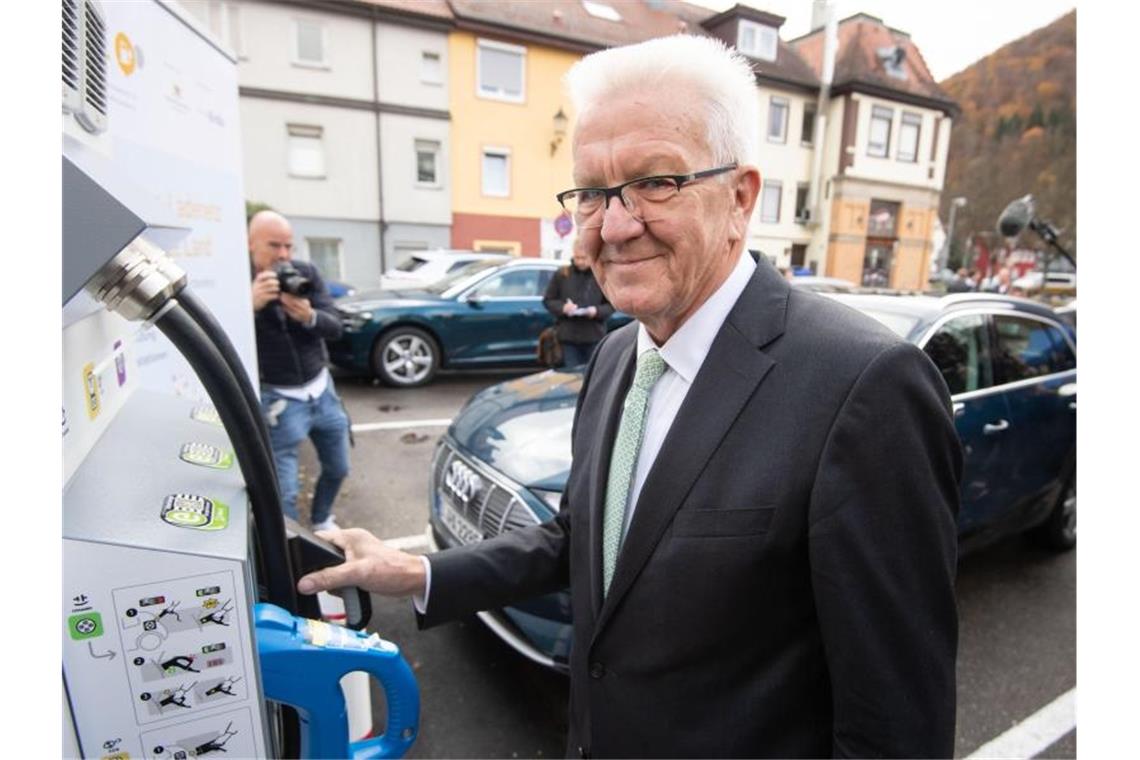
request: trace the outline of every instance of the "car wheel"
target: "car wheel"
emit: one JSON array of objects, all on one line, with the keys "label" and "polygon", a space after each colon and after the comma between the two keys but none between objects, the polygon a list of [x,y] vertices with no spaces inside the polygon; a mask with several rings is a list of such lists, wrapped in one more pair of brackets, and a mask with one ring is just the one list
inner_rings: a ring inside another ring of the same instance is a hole
[{"label": "car wheel", "polygon": [[413,327],[396,327],[382,334],[374,345],[371,356],[371,366],[375,375],[388,385],[399,387],[414,387],[426,384],[434,377],[440,362],[439,348],[433,337],[424,330]]},{"label": "car wheel", "polygon": [[1070,478],[1048,518],[1044,523],[1034,530],[1033,536],[1043,547],[1056,551],[1064,551],[1072,549],[1076,543],[1076,519],[1077,501],[1076,478],[1075,472]]}]

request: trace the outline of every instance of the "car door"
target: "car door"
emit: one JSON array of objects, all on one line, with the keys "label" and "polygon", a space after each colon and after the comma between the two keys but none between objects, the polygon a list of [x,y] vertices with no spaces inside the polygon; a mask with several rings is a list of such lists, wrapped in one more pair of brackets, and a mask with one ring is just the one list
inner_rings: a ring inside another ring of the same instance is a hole
[{"label": "car door", "polygon": [[950,317],[940,322],[921,345],[942,375],[951,394],[955,425],[963,449],[963,468],[959,517],[959,534],[964,537],[980,533],[999,520],[1009,497],[1009,486],[1005,472],[1011,453],[1007,432],[1010,413],[1004,395],[995,387],[989,317],[984,311]]},{"label": "car door", "polygon": [[542,329],[553,323],[553,318],[542,304],[542,297],[554,270],[548,267],[510,267],[481,281],[458,298],[468,306],[454,318],[451,330],[456,339],[450,360],[453,365],[482,366],[532,364],[536,361],[537,338]]},{"label": "car door", "polygon": [[995,372],[1010,409],[1009,441],[1016,453],[1009,471],[1012,493],[1011,505],[1018,511],[1012,517],[1026,525],[1034,523],[1052,506],[1068,473],[1068,466],[1075,456],[1076,414],[1076,360],[1074,347],[1068,342],[1062,328],[1044,317],[999,313],[994,316]]}]

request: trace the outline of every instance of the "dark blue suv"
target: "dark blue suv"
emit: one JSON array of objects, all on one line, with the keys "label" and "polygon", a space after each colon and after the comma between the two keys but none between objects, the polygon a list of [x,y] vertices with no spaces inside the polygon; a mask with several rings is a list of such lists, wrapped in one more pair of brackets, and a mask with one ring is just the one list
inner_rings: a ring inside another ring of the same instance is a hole
[{"label": "dark blue suv", "polygon": [[[1076,331],[1047,306],[1023,299],[987,294],[959,294],[942,297],[907,295],[836,294],[827,296],[866,313],[925,350],[941,373],[952,396],[956,427],[965,451],[958,533],[963,552],[1010,534],[1025,532],[1051,550],[1070,550],[1076,543]],[[493,386],[474,396],[457,416],[436,450],[429,489],[431,535],[439,548],[480,541],[506,531],[553,518],[570,468],[571,428],[581,373],[549,371]],[[482,620],[516,650],[544,665],[564,670],[569,655],[571,618],[568,596],[564,591],[506,609],[479,613]]]}]

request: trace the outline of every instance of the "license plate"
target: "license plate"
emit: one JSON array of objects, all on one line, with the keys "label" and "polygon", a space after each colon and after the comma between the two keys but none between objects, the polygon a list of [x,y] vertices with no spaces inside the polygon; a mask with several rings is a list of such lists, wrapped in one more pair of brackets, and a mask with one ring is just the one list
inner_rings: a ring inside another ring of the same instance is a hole
[{"label": "license plate", "polygon": [[481,541],[484,537],[482,533],[456,511],[445,499],[441,499],[441,518],[443,523],[460,542],[465,545]]}]

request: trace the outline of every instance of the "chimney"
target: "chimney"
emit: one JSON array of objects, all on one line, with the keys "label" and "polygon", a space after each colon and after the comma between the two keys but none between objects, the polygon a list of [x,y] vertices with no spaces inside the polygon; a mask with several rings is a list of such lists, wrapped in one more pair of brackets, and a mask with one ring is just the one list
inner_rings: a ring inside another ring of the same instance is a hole
[{"label": "chimney", "polygon": [[828,0],[813,0],[812,6],[811,31],[814,31],[825,26],[827,18],[828,8]]}]

